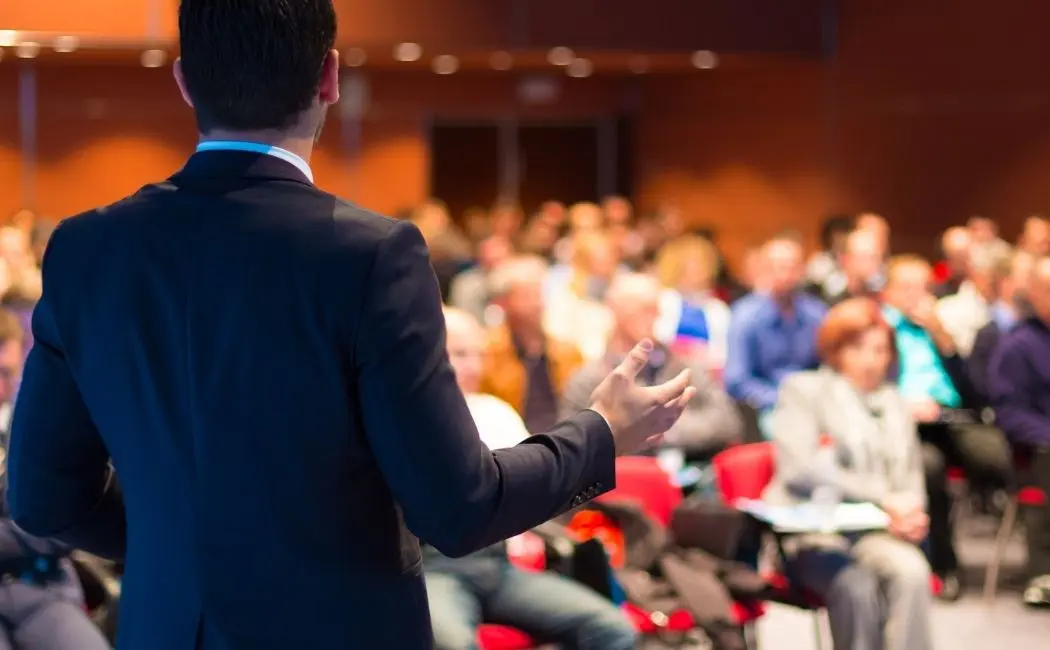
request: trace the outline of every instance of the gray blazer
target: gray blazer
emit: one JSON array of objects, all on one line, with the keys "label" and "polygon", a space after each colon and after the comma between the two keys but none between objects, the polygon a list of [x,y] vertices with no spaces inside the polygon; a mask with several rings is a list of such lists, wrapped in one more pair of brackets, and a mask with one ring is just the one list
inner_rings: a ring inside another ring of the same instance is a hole
[{"label": "gray blazer", "polygon": [[821,437],[825,435],[832,437],[838,453],[839,467],[837,478],[843,497],[846,501],[884,503],[890,497],[925,506],[925,488],[920,446],[915,426],[904,400],[893,385],[886,384],[869,396],[861,396],[838,372],[825,368],[793,374],[782,382],[772,420],[772,437],[776,450],[776,474],[763,495],[765,501],[781,505],[789,505],[808,500],[816,481],[814,462]]}]

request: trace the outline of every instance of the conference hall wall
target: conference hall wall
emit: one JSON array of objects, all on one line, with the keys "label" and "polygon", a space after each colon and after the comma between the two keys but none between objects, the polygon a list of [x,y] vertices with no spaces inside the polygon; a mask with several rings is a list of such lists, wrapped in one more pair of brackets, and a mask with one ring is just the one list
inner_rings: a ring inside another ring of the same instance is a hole
[{"label": "conference hall wall", "polygon": [[[729,255],[736,260],[747,245],[788,224],[814,238],[820,218],[832,210],[874,209],[883,212],[897,228],[896,247],[930,253],[937,231],[976,212],[997,216],[1011,236],[1025,213],[1050,207],[1050,77],[1045,70],[1050,50],[1041,28],[1050,21],[1050,6],[1021,0],[991,6],[971,0],[956,2],[953,14],[932,0],[914,0],[904,12],[860,0],[843,2],[838,55],[834,60],[767,59],[763,64],[682,74],[566,80],[561,101],[544,109],[523,109],[516,104],[513,79],[497,74],[462,73],[448,76],[380,71],[372,74],[372,103],[362,127],[360,147],[347,149],[347,135],[334,115],[315,159],[320,183],[368,207],[391,212],[428,195],[427,118],[432,115],[494,115],[516,110],[538,117],[559,118],[634,112],[635,196],[644,207],[667,199],[681,204],[694,222],[718,226]],[[72,66],[39,70],[39,149],[31,172],[37,208],[47,215],[62,216],[112,200],[178,168],[194,142],[192,119],[173,89],[169,69]],[[24,173],[18,148],[17,62],[8,56],[0,66],[0,215],[29,199],[20,195]]]}]

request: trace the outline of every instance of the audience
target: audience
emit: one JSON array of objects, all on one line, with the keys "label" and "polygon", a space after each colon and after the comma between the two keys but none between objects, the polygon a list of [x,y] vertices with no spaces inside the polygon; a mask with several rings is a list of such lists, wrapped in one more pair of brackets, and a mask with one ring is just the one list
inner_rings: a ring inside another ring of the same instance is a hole
[{"label": "audience", "polygon": [[[697,392],[683,416],[664,436],[663,443],[667,448],[679,451],[684,458],[705,460],[739,440],[742,426],[739,416],[731,401],[719,386],[712,381],[707,368],[693,359],[682,359],[666,346],[657,344],[646,368],[639,374],[638,381],[644,385],[655,385],[669,380],[687,368],[692,370],[692,380]],[[605,357],[588,363],[570,380],[562,397],[560,410],[563,417],[587,407],[592,393],[606,376],[641,339],[653,337],[655,324],[659,316],[660,284],[649,276],[631,273],[618,276],[605,298],[614,319]]]},{"label": "audience", "polygon": [[1000,237],[998,225],[994,220],[984,216],[974,215],[966,222],[970,235],[973,247],[987,249],[993,257],[998,258],[1009,254],[1012,247]]},{"label": "audience", "polygon": [[821,243],[822,249],[811,256],[806,267],[806,284],[815,295],[825,295],[829,293],[833,293],[836,289],[826,287],[826,282],[840,282],[841,257],[846,247],[846,239],[854,227],[854,220],[852,216],[846,215],[834,215],[825,220],[821,227]]},{"label": "audience", "polygon": [[[1003,336],[993,355],[989,371],[989,385],[997,422],[1024,461],[1018,468],[1022,482],[1040,487],[1044,493],[1050,495],[1050,257],[1044,255],[1035,260],[1027,292],[1033,316],[1018,323]],[[1025,602],[1034,605],[1050,605],[1050,505],[1028,507],[1026,514],[1029,583],[1024,595]]]},{"label": "audience", "polygon": [[547,271],[546,261],[534,256],[520,256],[509,259],[494,269],[490,278],[490,290],[494,304],[501,312],[502,324],[492,328],[489,333],[488,354],[482,380],[482,390],[507,402],[518,412],[531,432],[546,431],[557,422],[558,400],[569,380],[582,364],[582,357],[574,345],[559,340],[544,330],[545,312],[542,291]]},{"label": "audience", "polygon": [[990,309],[990,320],[976,335],[972,351],[967,361],[970,379],[983,404],[990,404],[991,398],[988,379],[991,359],[1003,335],[1012,330],[1017,323],[1029,317],[1026,293],[1034,261],[1031,255],[1021,250],[1016,250],[999,259],[996,274],[998,285],[996,293],[997,299]]},{"label": "audience", "polygon": [[930,551],[933,568],[944,580],[943,596],[947,598],[957,598],[962,587],[950,518],[951,502],[944,473],[947,466],[962,467],[972,483],[979,486],[1000,486],[1005,484],[1009,469],[1009,459],[1002,432],[982,423],[980,411],[983,405],[970,383],[965,363],[959,355],[954,342],[935,313],[935,299],[931,293],[932,271],[930,264],[920,257],[903,255],[892,259],[888,268],[884,310],[887,321],[894,331],[898,352],[898,386],[918,427],[921,439],[936,448],[943,456],[940,462],[929,462],[927,468],[927,485],[931,523]]},{"label": "audience", "polygon": [[717,253],[714,246],[703,237],[686,235],[678,238],[663,247],[656,260],[655,271],[664,288],[660,300],[660,318],[657,325],[656,338],[670,345],[679,354],[697,357],[698,361],[707,368],[719,374],[723,370],[727,353],[730,308],[713,293],[718,267]]},{"label": "audience", "polygon": [[553,269],[548,279],[545,300],[547,306],[545,327],[551,335],[571,343],[579,349],[586,359],[598,359],[604,353],[605,339],[611,326],[611,316],[603,304],[604,294],[616,274],[623,271],[620,262],[619,252],[612,239],[600,230],[582,229],[573,236],[573,249],[570,266],[564,270]]},{"label": "audience", "polygon": [[[477,648],[477,628],[484,622],[509,625],[526,632],[542,642],[557,642],[581,650],[634,650],[636,633],[628,620],[613,603],[581,584],[549,572],[528,572],[514,568],[509,562],[505,543],[500,543],[462,558],[447,558],[432,547],[423,547],[424,572],[436,649],[441,650],[472,650]],[[454,309],[446,309],[447,354],[483,441],[492,449],[514,446],[529,435],[522,421],[510,406],[493,396],[479,393],[483,369],[484,333],[479,323],[468,313]]]},{"label": "audience", "polygon": [[1018,242],[1019,248],[1034,256],[1050,254],[1050,221],[1039,215],[1034,215],[1027,218],[1024,223],[1022,232]]},{"label": "audience", "polygon": [[827,310],[822,302],[800,290],[804,272],[802,247],[797,238],[790,234],[774,237],[761,248],[766,275],[765,290],[740,301],[733,309],[729,331],[728,354],[725,372],[726,389],[734,399],[748,404],[762,414],[768,412],[776,402],[777,390],[784,377],[791,373],[815,368],[818,364],[815,341],[815,333]]},{"label": "audience", "polygon": [[846,236],[841,248],[838,270],[826,279],[822,286],[821,297],[831,306],[851,298],[864,297],[875,297],[881,291],[884,280],[883,274],[884,252],[881,241],[877,234],[870,230],[855,229]]},{"label": "audience", "polygon": [[492,269],[504,261],[514,252],[509,238],[501,235],[491,235],[480,242],[477,248],[477,265],[458,274],[452,279],[449,294],[450,304],[469,313],[481,322],[486,322],[485,311],[491,301],[490,288],[490,276]]},{"label": "audience", "polygon": [[[772,420],[772,436],[777,452],[776,474],[763,499],[777,505],[801,504],[813,498],[816,490],[830,486],[847,501],[876,503],[891,516],[889,530],[848,537],[833,535],[802,535],[794,539],[793,574],[826,602],[835,650],[925,650],[932,647],[929,624],[930,596],[930,567],[918,546],[927,533],[921,452],[907,403],[887,376],[896,355],[893,333],[874,301],[857,297],[839,304],[830,311],[816,336],[823,365],[818,370],[796,373],[784,380]],[[832,445],[839,465],[832,479],[822,474],[815,460],[822,445]]]},{"label": "audience", "polygon": [[961,356],[968,357],[972,350],[977,332],[990,321],[992,305],[996,302],[999,279],[996,274],[1002,267],[1001,252],[997,255],[993,248],[986,247],[971,247],[969,254],[965,274],[955,293],[939,299],[936,309],[937,317],[953,340],[956,349]]},{"label": "audience", "polygon": [[941,239],[941,250],[944,256],[943,269],[940,273],[933,291],[934,295],[939,298],[955,294],[967,277],[972,246],[971,231],[964,227],[958,226],[947,229]]}]

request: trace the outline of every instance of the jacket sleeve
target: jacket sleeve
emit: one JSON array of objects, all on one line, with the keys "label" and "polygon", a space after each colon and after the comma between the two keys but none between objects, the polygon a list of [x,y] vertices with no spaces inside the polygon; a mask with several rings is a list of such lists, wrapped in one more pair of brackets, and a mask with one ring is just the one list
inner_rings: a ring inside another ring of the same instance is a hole
[{"label": "jacket sleeve", "polygon": [[1031,361],[1025,354],[1023,349],[1007,340],[993,354],[989,369],[989,382],[992,405],[995,413],[997,426],[1001,428],[1011,442],[1022,445],[1035,446],[1050,444],[1050,419],[1037,410],[1032,398],[1045,390],[1031,366]]},{"label": "jacket sleeve", "polygon": [[975,338],[973,347],[969,357],[966,361],[968,377],[976,395],[980,400],[983,408],[990,403],[990,388],[988,382],[988,375],[992,353],[999,338],[998,324],[991,322],[979,330]]},{"label": "jacket sleeve", "polygon": [[124,556],[126,529],[123,499],[109,462],[109,454],[93,422],[65,358],[54,312],[56,285],[64,278],[76,275],[63,270],[65,241],[63,227],[54,232],[43,265],[43,295],[35,309],[32,322],[34,344],[28,357],[13,417],[8,463],[8,504],[12,518],[19,527],[36,537],[47,537],[103,557],[118,559]]},{"label": "jacket sleeve", "polygon": [[408,528],[447,556],[461,556],[524,531],[615,487],[615,450],[608,424],[594,411],[582,411],[544,434],[534,435],[515,447],[492,452],[482,443],[447,358],[445,329],[439,292],[424,241],[416,227],[404,222],[395,225],[378,247],[360,318],[354,350],[359,400],[364,428],[381,470],[402,509]]}]

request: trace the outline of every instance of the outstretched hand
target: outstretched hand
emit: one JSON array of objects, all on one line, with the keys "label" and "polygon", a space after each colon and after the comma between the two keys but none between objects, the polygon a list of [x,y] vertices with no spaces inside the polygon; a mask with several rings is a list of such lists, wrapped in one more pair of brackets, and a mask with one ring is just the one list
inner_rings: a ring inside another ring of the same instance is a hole
[{"label": "outstretched hand", "polygon": [[645,387],[637,384],[637,376],[647,365],[653,349],[653,342],[646,339],[639,342],[616,368],[600,383],[591,396],[591,409],[602,415],[610,425],[618,455],[634,453],[659,441],[660,436],[674,425],[697,392],[691,384],[690,370],[685,370],[669,381],[655,386]]}]

